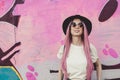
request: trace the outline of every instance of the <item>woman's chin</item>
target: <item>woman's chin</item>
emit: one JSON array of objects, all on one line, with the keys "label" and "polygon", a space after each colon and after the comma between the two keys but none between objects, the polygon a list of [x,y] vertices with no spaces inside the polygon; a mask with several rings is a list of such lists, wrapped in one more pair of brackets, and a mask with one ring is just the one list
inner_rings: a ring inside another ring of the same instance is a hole
[{"label": "woman's chin", "polygon": [[80,36],[82,34],[78,32],[79,33],[73,33],[72,36]]}]

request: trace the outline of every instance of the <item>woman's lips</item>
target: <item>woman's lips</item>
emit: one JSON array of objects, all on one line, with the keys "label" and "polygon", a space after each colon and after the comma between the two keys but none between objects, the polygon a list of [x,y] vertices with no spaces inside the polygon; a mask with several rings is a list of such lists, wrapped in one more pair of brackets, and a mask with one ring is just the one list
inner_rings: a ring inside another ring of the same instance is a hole
[{"label": "woman's lips", "polygon": [[78,33],[79,32],[81,31],[79,30],[74,30],[74,32]]}]

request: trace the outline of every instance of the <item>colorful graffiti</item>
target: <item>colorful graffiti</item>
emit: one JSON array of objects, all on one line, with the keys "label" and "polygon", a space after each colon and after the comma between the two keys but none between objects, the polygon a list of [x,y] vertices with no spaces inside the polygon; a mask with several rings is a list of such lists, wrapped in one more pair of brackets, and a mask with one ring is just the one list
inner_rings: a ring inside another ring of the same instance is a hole
[{"label": "colorful graffiti", "polygon": [[28,67],[29,72],[26,72],[26,74],[27,80],[38,80],[36,78],[38,75],[37,71],[36,73],[34,67],[30,65],[26,66]]},{"label": "colorful graffiti", "polygon": [[[16,47],[20,45],[20,42],[19,42],[14,45],[8,50],[4,52],[3,52],[0,47],[0,79],[5,80],[12,80],[14,78],[16,80],[21,80],[22,79],[19,73],[15,67],[11,62],[10,59],[18,52],[20,51],[18,50],[6,57],[6,55]],[[12,77],[11,78],[11,76],[12,76]]]},{"label": "colorful graffiti", "polygon": [[[58,50],[60,46],[60,45],[64,43],[64,37],[65,37],[62,31],[62,24],[63,20],[67,17],[75,14],[79,14],[87,17],[92,21],[93,27],[92,32],[89,37],[90,41],[95,45],[98,51],[98,55],[102,64],[103,70],[103,74],[102,79],[105,80],[120,80],[120,51],[119,49],[120,45],[119,38],[120,32],[119,24],[120,26],[119,20],[120,22],[120,5],[119,7],[120,1],[118,0],[94,0],[96,1],[90,0],[68,0],[70,1],[64,0],[35,0],[37,1],[31,0],[0,0],[0,79],[4,80],[8,80],[8,79],[3,79],[6,77],[2,77],[3,74],[7,74],[3,76],[9,76],[9,74],[13,74],[9,77],[9,80],[13,76],[14,79],[19,80],[57,80],[57,75],[56,75],[58,71],[59,61],[56,56]],[[93,75],[92,80],[97,80],[93,72]],[[10,71],[10,73],[3,73],[3,71]]]},{"label": "colorful graffiti", "polygon": [[[0,3],[0,32],[1,30],[0,34],[1,38],[0,43],[3,43],[3,44],[0,44],[0,79],[5,80],[23,80],[20,74],[14,65],[11,61],[11,58],[13,58],[13,56],[17,53],[21,51],[18,49],[15,48],[19,46],[20,46],[21,42],[16,42],[16,38],[15,37],[16,35],[14,30],[15,30],[15,27],[17,27],[19,19],[20,16],[13,16],[12,13],[14,8],[16,4],[18,4],[19,1],[17,0],[11,0],[7,1],[5,0],[1,0]],[[10,28],[10,27],[14,27],[14,28]],[[5,42],[6,43],[8,44],[6,44],[4,45]],[[15,43],[14,44],[14,45],[11,44]],[[15,57],[14,60],[15,62]],[[11,48],[8,48],[9,47]]]}]

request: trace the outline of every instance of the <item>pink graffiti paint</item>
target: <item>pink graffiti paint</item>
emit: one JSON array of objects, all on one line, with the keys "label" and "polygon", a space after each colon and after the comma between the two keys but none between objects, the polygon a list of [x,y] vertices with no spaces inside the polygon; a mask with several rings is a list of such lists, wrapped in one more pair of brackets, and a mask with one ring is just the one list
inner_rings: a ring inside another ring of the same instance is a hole
[{"label": "pink graffiti paint", "polygon": [[30,71],[34,71],[34,67],[33,67],[30,65],[27,66]]},{"label": "pink graffiti paint", "polygon": [[38,74],[39,73],[35,72],[35,75],[38,76]]},{"label": "pink graffiti paint", "polygon": [[27,67],[29,71],[30,72],[26,72],[26,76],[27,80],[36,80],[36,78],[38,75],[38,73],[33,71],[35,71],[35,70],[33,66],[29,65]]},{"label": "pink graffiti paint", "polygon": [[0,0],[0,17],[4,16],[13,6],[15,2],[15,0]]},{"label": "pink graffiti paint", "polygon": [[29,72],[26,73],[27,80],[36,80],[36,78],[33,73]]},{"label": "pink graffiti paint", "polygon": [[114,58],[118,58],[119,57],[117,52],[112,48],[108,48],[110,47],[106,44],[104,50],[103,48],[103,52],[105,55],[109,55],[108,54],[112,56]]},{"label": "pink graffiti paint", "polygon": [[108,51],[105,49],[103,49],[103,53],[106,55],[108,55]]},{"label": "pink graffiti paint", "polygon": [[0,1],[0,8],[3,8],[4,4],[4,1]]},{"label": "pink graffiti paint", "polygon": [[117,53],[114,49],[110,48],[109,47],[109,51],[108,49],[110,55],[114,58],[118,58],[118,54]]}]

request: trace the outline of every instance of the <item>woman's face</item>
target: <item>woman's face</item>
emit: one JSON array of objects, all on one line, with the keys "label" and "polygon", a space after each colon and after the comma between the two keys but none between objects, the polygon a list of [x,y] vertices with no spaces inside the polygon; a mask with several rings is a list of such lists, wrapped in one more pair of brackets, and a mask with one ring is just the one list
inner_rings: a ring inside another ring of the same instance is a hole
[{"label": "woman's face", "polygon": [[83,25],[80,19],[74,19],[71,24],[71,35],[74,36],[81,36],[83,32]]}]

